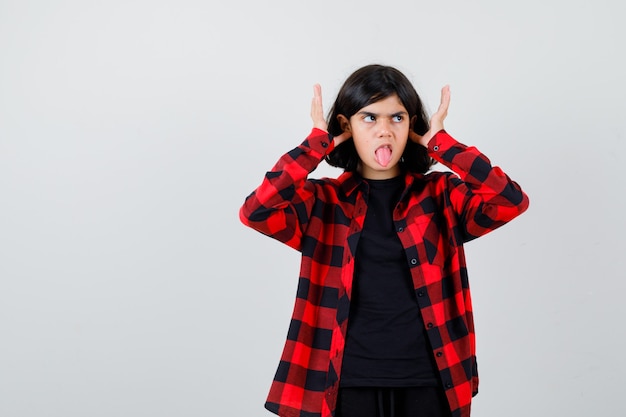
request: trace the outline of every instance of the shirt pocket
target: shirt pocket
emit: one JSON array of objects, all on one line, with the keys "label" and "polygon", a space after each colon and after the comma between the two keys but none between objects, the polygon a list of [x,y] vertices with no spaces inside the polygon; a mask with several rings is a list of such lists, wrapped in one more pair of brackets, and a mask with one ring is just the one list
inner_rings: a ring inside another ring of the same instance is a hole
[{"label": "shirt pocket", "polygon": [[426,263],[438,266],[444,269],[449,265],[456,253],[456,249],[450,237],[452,232],[445,221],[444,216],[436,211],[428,213],[416,213],[416,215],[407,217],[407,228],[411,232],[422,266]]}]

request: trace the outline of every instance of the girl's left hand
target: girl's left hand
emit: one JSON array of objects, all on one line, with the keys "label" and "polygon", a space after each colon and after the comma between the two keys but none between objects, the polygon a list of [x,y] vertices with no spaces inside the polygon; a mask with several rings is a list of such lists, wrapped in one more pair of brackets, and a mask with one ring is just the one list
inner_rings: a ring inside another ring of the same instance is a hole
[{"label": "girl's left hand", "polygon": [[450,88],[448,84],[441,89],[441,101],[438,110],[431,116],[430,123],[430,129],[422,136],[419,135],[411,129],[409,132],[410,139],[419,144],[427,148],[429,142],[436,133],[444,129],[443,122],[447,115],[450,101]]}]

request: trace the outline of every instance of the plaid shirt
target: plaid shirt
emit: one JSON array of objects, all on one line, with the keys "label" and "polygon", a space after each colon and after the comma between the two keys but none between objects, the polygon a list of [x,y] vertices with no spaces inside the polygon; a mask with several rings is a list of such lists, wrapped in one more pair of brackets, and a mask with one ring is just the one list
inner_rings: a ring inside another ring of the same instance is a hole
[{"label": "plaid shirt", "polygon": [[[285,417],[328,417],[333,415],[336,405],[347,326],[354,269],[354,257],[367,210],[368,186],[358,174],[345,172],[337,178],[310,179],[306,178],[333,148],[332,137],[320,130],[314,129],[302,144],[283,156],[241,207],[240,218],[243,223],[300,251],[302,255],[300,274],[295,305],[283,353],[265,405],[268,410]],[[431,156],[458,174],[438,172],[423,174],[405,173],[406,187],[393,213],[393,220],[410,269],[418,303],[453,417],[469,417],[472,397],[477,393],[478,383],[475,352],[475,334],[463,243],[490,232],[522,213],[528,206],[528,198],[519,186],[475,148],[460,143],[441,130],[430,141],[428,149]]]}]

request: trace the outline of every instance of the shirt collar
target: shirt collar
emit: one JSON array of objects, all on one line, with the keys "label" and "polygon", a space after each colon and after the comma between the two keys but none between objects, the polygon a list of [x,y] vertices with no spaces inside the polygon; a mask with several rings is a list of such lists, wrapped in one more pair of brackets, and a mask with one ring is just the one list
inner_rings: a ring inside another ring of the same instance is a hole
[{"label": "shirt collar", "polygon": [[363,179],[358,173],[354,172],[343,172],[337,179],[340,184],[340,188],[344,194],[344,195],[348,196],[353,192],[363,183]]},{"label": "shirt collar", "polygon": [[[355,172],[343,172],[337,179],[340,184],[340,187],[344,195],[348,196],[358,188],[364,183],[364,179],[359,173]],[[405,190],[410,189],[415,183],[416,178],[416,174],[407,171],[404,175],[405,175]]]}]

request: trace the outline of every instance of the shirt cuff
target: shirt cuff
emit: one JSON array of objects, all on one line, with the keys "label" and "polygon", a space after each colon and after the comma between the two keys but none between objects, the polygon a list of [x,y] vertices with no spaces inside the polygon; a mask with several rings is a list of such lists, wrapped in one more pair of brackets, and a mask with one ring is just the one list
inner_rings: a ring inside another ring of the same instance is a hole
[{"label": "shirt cuff", "polygon": [[317,128],[313,128],[307,139],[310,148],[315,151],[323,155],[326,155],[331,152],[334,148],[334,144],[333,137],[329,133]]},{"label": "shirt cuff", "polygon": [[428,143],[427,147],[429,153],[441,155],[451,148],[457,143],[455,139],[450,136],[446,131],[442,129],[435,134]]}]

